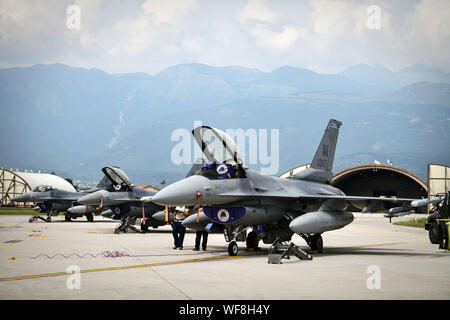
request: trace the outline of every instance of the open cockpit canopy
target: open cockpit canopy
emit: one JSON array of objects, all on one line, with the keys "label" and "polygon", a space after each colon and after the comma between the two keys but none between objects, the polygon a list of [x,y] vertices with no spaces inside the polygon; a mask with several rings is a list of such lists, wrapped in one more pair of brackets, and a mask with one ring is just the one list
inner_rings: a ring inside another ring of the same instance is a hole
[{"label": "open cockpit canopy", "polygon": [[112,166],[109,166],[102,168],[102,170],[106,177],[111,181],[114,186],[115,190],[120,190],[124,187],[130,189],[131,187],[131,182],[130,180],[123,170],[118,167]]},{"label": "open cockpit canopy", "polygon": [[245,170],[246,168],[244,165],[237,146],[231,138],[224,132],[215,128],[207,126],[199,126],[192,131],[192,132],[197,143],[208,160],[196,174],[204,176],[210,179],[246,178]]},{"label": "open cockpit canopy", "polygon": [[242,165],[243,162],[236,145],[232,139],[224,132],[215,128],[207,126],[199,126],[192,131],[192,132],[197,143],[209,161],[217,163],[226,163]]}]

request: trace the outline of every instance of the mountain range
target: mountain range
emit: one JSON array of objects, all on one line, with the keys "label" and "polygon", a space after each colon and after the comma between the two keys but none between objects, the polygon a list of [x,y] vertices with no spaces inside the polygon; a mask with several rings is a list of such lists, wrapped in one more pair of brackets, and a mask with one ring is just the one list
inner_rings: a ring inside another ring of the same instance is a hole
[{"label": "mountain range", "polygon": [[[278,174],[298,165],[310,162],[329,117],[343,121],[335,162],[335,171],[357,164],[358,160],[386,162],[389,157],[396,164],[425,178],[427,163],[435,162],[449,164],[450,116],[450,74],[419,64],[393,72],[381,66],[356,65],[336,74],[322,74],[309,70],[285,65],[270,72],[238,66],[216,67],[195,63],[172,66],[154,75],[144,73],[110,74],[98,69],[76,68],[61,64],[39,65],[28,67],[0,69],[0,148],[0,166],[4,168],[35,169],[54,171],[61,176],[84,180],[100,179],[100,168],[105,165],[118,165],[126,171],[135,184],[159,184],[163,179],[168,183],[184,176],[190,165],[175,165],[170,161],[171,152],[177,142],[170,139],[175,129],[192,130],[195,120],[223,129],[279,129],[279,155]],[[260,169],[261,165],[256,164],[249,167]]]}]

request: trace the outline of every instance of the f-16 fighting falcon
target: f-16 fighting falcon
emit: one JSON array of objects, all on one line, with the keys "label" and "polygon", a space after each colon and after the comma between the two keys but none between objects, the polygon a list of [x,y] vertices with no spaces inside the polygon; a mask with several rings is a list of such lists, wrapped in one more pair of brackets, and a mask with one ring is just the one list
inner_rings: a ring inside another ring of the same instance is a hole
[{"label": "f-16 fighting falcon", "polygon": [[[299,234],[314,251],[322,252],[323,248],[322,232],[343,228],[354,220],[353,214],[346,209],[351,201],[381,201],[387,209],[396,207],[390,217],[404,214],[403,205],[418,199],[347,196],[340,190],[331,186],[333,161],[341,122],[331,118],[309,168],[286,179],[264,175],[245,166],[232,139],[222,131],[208,126],[197,127],[192,132],[196,141],[209,161],[196,174],[174,183],[161,190],[155,196],[142,199],[167,206],[191,206],[200,204],[203,208],[203,214],[198,213],[185,219],[182,225],[194,229],[203,228],[211,222],[223,225],[225,238],[228,243],[228,253],[235,256],[239,250],[236,241],[246,241],[247,248],[257,248],[260,240],[267,244],[283,241],[289,241],[294,233]],[[246,229],[251,229],[247,236]]]},{"label": "f-16 fighting falcon", "polygon": [[142,217],[141,227],[141,231],[146,232],[149,226],[156,228],[165,224],[165,221],[160,221],[151,217],[156,212],[164,210],[165,208],[154,203],[143,203],[139,200],[143,197],[153,196],[158,191],[149,189],[137,187],[132,185],[127,175],[119,167],[108,166],[101,169],[111,182],[108,188],[88,194],[78,199],[78,203],[88,206],[99,207],[105,211],[100,214],[103,216],[121,220],[121,224],[115,229],[115,233],[126,232],[129,228],[138,231],[133,225],[138,217]]},{"label": "f-16 fighting falcon", "polygon": [[33,202],[37,204],[33,210],[37,211],[39,213],[45,213],[48,215],[45,219],[37,215],[30,218],[29,222],[35,221],[39,218],[51,223],[51,217],[59,215],[60,212],[66,211],[65,218],[66,221],[85,215],[90,223],[93,221],[93,213],[101,212],[95,207],[89,207],[83,206],[81,210],[74,211],[74,203],[76,204],[78,199],[86,194],[106,188],[107,184],[107,178],[103,177],[96,187],[83,192],[73,192],[56,189],[51,186],[47,186],[41,185],[26,193],[15,197],[11,199],[14,202]]}]

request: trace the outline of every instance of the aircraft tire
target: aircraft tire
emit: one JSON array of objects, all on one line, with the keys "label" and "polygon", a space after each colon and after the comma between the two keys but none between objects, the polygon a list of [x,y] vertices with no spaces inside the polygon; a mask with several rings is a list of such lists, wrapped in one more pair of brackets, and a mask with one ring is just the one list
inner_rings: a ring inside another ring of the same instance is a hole
[{"label": "aircraft tire", "polygon": [[438,224],[436,222],[432,222],[434,223],[431,223],[429,231],[429,239],[432,244],[439,244],[441,241],[442,236],[441,231]]},{"label": "aircraft tire", "polygon": [[66,213],[65,216],[65,221],[67,222],[71,222],[71,218],[70,214]]},{"label": "aircraft tire", "polygon": [[321,234],[316,234],[311,237],[311,242],[310,246],[313,251],[318,251],[318,253],[322,253],[323,251],[323,240],[321,236]]},{"label": "aircraft tire", "polygon": [[94,220],[94,218],[92,214],[87,214],[86,217],[88,222],[93,222]]},{"label": "aircraft tire", "polygon": [[141,225],[141,230],[145,232],[149,231],[148,230],[148,226],[146,223],[145,226],[142,222]]},{"label": "aircraft tire", "polygon": [[228,252],[230,256],[236,256],[238,252],[238,246],[236,242],[235,241],[231,241],[228,246]]},{"label": "aircraft tire", "polygon": [[46,220],[48,221],[46,222],[51,222],[51,217],[49,215]]},{"label": "aircraft tire", "polygon": [[247,248],[250,249],[255,249],[255,251],[258,247],[259,240],[255,231],[251,231],[247,236],[246,243]]}]

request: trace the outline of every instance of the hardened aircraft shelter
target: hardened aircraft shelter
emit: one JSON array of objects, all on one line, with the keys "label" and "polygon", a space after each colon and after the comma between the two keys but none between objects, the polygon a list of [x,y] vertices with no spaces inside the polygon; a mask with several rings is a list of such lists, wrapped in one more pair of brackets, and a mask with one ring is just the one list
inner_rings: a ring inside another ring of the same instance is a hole
[{"label": "hardened aircraft shelter", "polygon": [[[44,173],[22,172],[3,169],[0,169],[0,206],[12,206],[11,198],[25,193],[32,190],[41,185],[50,186],[55,187],[53,188],[69,191],[76,192],[76,189],[66,180],[54,174]],[[22,206],[26,204],[18,204]]]},{"label": "hardened aircraft shelter", "polygon": [[[428,198],[430,182],[426,182],[418,176],[407,170],[396,166],[374,163],[360,165],[348,168],[340,171],[335,174],[332,181],[332,185],[342,190],[345,194],[350,195],[385,197],[414,198]],[[431,186],[440,190],[444,190],[443,186],[448,190],[450,175],[450,171],[447,166],[445,170],[440,166],[432,165]],[[282,174],[280,178],[286,178],[299,172],[309,167],[309,163],[294,168]]]}]

